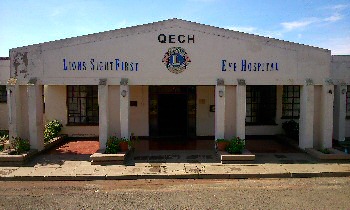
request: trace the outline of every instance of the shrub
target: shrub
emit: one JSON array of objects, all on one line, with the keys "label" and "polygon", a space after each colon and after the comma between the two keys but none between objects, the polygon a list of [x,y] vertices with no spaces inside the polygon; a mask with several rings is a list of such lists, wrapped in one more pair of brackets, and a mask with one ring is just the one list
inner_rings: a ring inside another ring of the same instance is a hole
[{"label": "shrub", "polygon": [[297,139],[299,136],[299,123],[293,120],[289,120],[291,121],[287,121],[283,123],[282,122],[282,127],[284,130],[287,136],[292,138]]},{"label": "shrub", "polygon": [[22,154],[22,153],[30,150],[30,145],[29,140],[20,138],[21,137],[16,137],[16,139],[15,137],[11,143],[12,150],[13,148],[14,150],[15,151],[10,154]]},{"label": "shrub", "polygon": [[44,136],[44,141],[45,143],[58,136],[59,133],[62,129],[63,125],[57,120],[53,120],[45,125]]},{"label": "shrub", "polygon": [[115,136],[110,136],[107,141],[106,146],[106,148],[105,153],[108,154],[115,154],[121,151],[120,147],[120,143],[122,140]]},{"label": "shrub", "polygon": [[241,154],[243,150],[245,147],[245,140],[243,139],[238,138],[240,137],[234,137],[234,138],[230,140],[228,146],[226,147],[226,151],[231,154]]}]

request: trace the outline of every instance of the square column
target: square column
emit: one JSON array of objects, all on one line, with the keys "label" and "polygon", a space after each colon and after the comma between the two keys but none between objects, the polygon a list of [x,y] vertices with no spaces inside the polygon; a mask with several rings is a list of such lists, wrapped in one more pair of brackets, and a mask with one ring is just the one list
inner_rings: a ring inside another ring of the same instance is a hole
[{"label": "square column", "polygon": [[224,80],[222,79],[218,79],[217,82],[217,84],[215,88],[215,139],[223,139],[225,135],[225,89]]},{"label": "square column", "polygon": [[334,138],[339,141],[344,141],[345,139],[345,131],[346,111],[346,96],[347,88],[346,84],[340,84],[342,85],[337,85],[334,91],[334,112],[333,116],[334,126]]},{"label": "square column", "polygon": [[106,148],[106,144],[108,137],[109,115],[108,96],[108,85],[106,84],[107,80],[105,79],[100,79],[100,81],[98,87],[98,94],[99,114],[99,137],[100,149],[104,149]]},{"label": "square column", "polygon": [[246,86],[245,81],[241,79],[238,84],[236,88],[236,136],[242,138],[240,139],[245,139],[245,128],[246,108]]},{"label": "square column", "polygon": [[42,94],[43,94],[41,85],[31,84],[27,86],[28,100],[28,111],[29,129],[29,133],[30,143],[31,149],[36,149],[39,151],[43,150],[44,146],[44,138],[43,131],[44,133],[43,114],[43,101]]},{"label": "square column", "polygon": [[19,136],[18,129],[18,121],[17,114],[18,116],[17,108],[20,106],[16,106],[17,102],[19,98],[19,86],[17,85],[7,85],[7,101],[9,116],[8,114],[9,133],[9,138],[10,142],[14,139],[11,137],[15,137],[14,138]]},{"label": "square column", "polygon": [[313,141],[314,137],[313,133],[314,129],[313,130],[314,122],[314,86],[312,81],[311,80],[307,80],[307,84],[301,87],[301,95],[300,110],[299,131],[299,147],[303,149],[308,148],[313,148]]},{"label": "square column", "polygon": [[129,98],[130,93],[129,89],[128,80],[127,78],[122,78],[120,84],[120,117],[121,135],[122,139],[123,137],[129,139],[130,137],[129,130],[130,124],[129,120],[130,113],[129,104],[130,96]]},{"label": "square column", "polygon": [[321,140],[320,144],[321,148],[332,148],[333,120],[333,111],[334,91],[334,86],[332,82],[330,81],[325,83],[327,84],[322,86],[322,90],[321,97],[322,103],[321,112],[322,110],[321,117]]}]

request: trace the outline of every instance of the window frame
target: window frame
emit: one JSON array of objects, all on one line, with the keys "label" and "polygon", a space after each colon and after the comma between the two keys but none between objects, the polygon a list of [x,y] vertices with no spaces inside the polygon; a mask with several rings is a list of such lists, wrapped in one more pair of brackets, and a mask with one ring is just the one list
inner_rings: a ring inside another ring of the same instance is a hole
[{"label": "window frame", "polygon": [[[300,119],[300,105],[301,87],[298,85],[283,85],[282,102],[282,119]],[[287,105],[291,105],[293,107],[290,109],[285,110],[287,109],[284,107]],[[287,111],[291,111],[292,115],[290,116],[285,115],[285,114]],[[298,116],[294,116],[294,112],[297,111],[299,112]],[[287,97],[285,94],[285,88],[288,88],[287,93]],[[291,99],[293,101],[291,102],[285,102],[289,100],[287,99]],[[295,96],[295,93],[298,91],[298,96]],[[299,103],[294,100],[297,99],[299,100]],[[292,88],[292,91],[289,91],[289,88]],[[296,108],[298,104],[299,108]],[[288,94],[291,93],[291,96]],[[295,90],[296,89],[297,89],[299,90]]]},{"label": "window frame", "polygon": [[7,101],[7,92],[6,85],[0,85],[0,103],[7,103],[8,99]]},{"label": "window frame", "polygon": [[[67,85],[66,88],[66,97],[67,119],[67,126],[98,126],[99,124],[99,115],[98,94],[98,87],[97,85]],[[79,113],[73,113],[70,109],[70,104],[69,100],[72,99],[76,99],[78,104]],[[75,96],[70,97],[70,95],[69,91],[70,87],[76,87],[80,88],[78,89],[79,96]],[[85,105],[86,103],[85,111],[86,115],[81,115],[82,111],[81,106],[81,101],[78,99],[82,99],[85,98]],[[80,96],[81,91],[81,87],[85,86],[87,94],[90,90],[90,96],[88,96],[88,95],[84,97]],[[71,122],[70,120],[71,114],[78,114],[78,116],[73,116],[80,118],[80,122]],[[83,117],[84,118],[97,118],[97,122],[91,121],[81,122]],[[98,107],[96,107],[91,110],[87,110],[89,109],[88,103],[89,104],[93,107],[96,103]],[[87,113],[90,112],[92,111],[92,116]],[[95,95],[94,91],[96,91]],[[95,111],[95,115],[93,114]],[[91,88],[91,90],[88,89]]]},{"label": "window frame", "polygon": [[[245,122],[246,126],[265,125],[276,125],[277,99],[277,87],[274,85],[251,85],[246,87],[246,93],[247,91],[246,98],[246,115]],[[264,120],[269,113],[270,119]],[[247,121],[248,118],[252,118],[250,122]],[[251,113],[250,115],[248,114],[249,110]],[[250,109],[247,107],[250,106]]]}]

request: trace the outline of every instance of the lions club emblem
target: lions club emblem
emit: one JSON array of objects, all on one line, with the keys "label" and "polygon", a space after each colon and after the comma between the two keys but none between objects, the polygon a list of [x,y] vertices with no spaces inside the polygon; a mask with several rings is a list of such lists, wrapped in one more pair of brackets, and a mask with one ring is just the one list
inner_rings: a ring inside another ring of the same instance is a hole
[{"label": "lions club emblem", "polygon": [[179,47],[171,47],[173,48],[169,48],[167,52],[166,52],[162,61],[170,72],[177,74],[181,73],[182,72],[186,69],[187,66],[191,61],[188,56],[186,52],[183,48]]}]

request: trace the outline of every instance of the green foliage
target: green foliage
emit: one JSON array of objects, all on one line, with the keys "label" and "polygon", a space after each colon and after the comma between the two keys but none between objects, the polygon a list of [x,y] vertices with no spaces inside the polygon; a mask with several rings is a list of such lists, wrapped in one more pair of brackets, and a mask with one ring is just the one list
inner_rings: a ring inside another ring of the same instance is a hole
[{"label": "green foliage", "polygon": [[245,140],[243,139],[238,138],[240,137],[234,137],[233,139],[229,140],[229,143],[227,147],[226,146],[226,151],[231,154],[241,154],[243,150],[245,147]]},{"label": "green foliage", "polygon": [[117,138],[119,137],[114,136],[110,136],[107,141],[106,146],[106,148],[105,153],[108,154],[115,154],[121,151],[120,146],[121,139]]},{"label": "green foliage", "polygon": [[53,120],[45,125],[44,136],[44,141],[45,143],[58,136],[59,133],[62,129],[63,125],[57,120]]},{"label": "green foliage", "polygon": [[11,143],[12,150],[13,148],[14,150],[15,151],[10,154],[21,154],[25,152],[30,150],[30,145],[29,140],[20,138],[21,137],[16,137],[16,139],[15,137]]},{"label": "green foliage", "polygon": [[318,150],[324,154],[331,154],[330,150],[326,148],[324,149],[323,149]]},{"label": "green foliage", "polygon": [[225,139],[216,139],[216,142],[229,142],[231,140]]},{"label": "green foliage", "polygon": [[282,122],[282,127],[284,130],[287,136],[295,139],[298,139],[299,135],[299,123],[293,120],[289,120],[291,121],[287,121],[283,123]]},{"label": "green foliage", "polygon": [[133,145],[131,141],[129,139],[122,137],[124,138],[119,138],[115,136],[110,136],[107,141],[106,146],[105,154],[115,154],[122,151],[121,150],[120,143],[122,142],[126,142],[131,146]]}]

